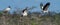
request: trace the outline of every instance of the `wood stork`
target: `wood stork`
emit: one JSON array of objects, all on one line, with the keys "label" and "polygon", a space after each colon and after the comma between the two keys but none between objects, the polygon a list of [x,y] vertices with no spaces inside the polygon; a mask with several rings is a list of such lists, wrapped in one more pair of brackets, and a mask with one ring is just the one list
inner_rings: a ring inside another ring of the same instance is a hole
[{"label": "wood stork", "polygon": [[11,7],[9,5],[8,7],[4,9],[4,13],[6,13],[10,11],[11,9]]},{"label": "wood stork", "polygon": [[43,7],[43,5],[41,2],[40,6],[44,14],[45,13],[47,12],[48,14],[48,7],[50,6],[50,2],[46,3]]}]

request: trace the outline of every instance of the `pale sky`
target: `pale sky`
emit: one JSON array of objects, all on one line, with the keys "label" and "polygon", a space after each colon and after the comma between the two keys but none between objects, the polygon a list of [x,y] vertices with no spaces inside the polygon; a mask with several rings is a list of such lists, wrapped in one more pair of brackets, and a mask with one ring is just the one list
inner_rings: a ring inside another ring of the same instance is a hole
[{"label": "pale sky", "polygon": [[12,9],[11,8],[11,12],[16,8],[14,7],[22,8],[22,9],[28,6],[29,7],[35,6],[38,7],[30,11],[39,11],[40,12],[41,11],[40,6],[41,1],[44,5],[45,4],[48,2],[52,3],[51,4],[49,8],[47,9],[50,11],[60,12],[60,0],[0,0],[0,10],[2,10],[9,6],[10,5]]}]

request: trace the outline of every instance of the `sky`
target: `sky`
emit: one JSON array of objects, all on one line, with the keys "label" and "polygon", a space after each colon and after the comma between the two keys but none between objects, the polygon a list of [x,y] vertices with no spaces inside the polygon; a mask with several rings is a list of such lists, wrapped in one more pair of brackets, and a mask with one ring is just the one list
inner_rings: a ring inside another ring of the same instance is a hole
[{"label": "sky", "polygon": [[52,3],[51,4],[48,9],[50,11],[60,12],[60,7],[59,3],[60,5],[60,0],[0,0],[0,10],[4,10],[6,8],[10,5],[12,9],[11,10],[10,12],[14,12],[12,11],[17,8],[23,9],[28,6],[29,7],[36,6],[36,8],[31,10],[33,12],[34,11],[41,12],[40,3],[43,2],[41,3],[46,4],[48,2]]}]

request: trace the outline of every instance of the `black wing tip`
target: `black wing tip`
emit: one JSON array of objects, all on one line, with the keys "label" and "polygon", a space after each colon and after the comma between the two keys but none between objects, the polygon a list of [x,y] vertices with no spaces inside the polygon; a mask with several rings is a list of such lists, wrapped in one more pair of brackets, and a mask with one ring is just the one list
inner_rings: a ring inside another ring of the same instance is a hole
[{"label": "black wing tip", "polygon": [[27,10],[28,7],[24,8],[26,9],[23,9],[22,13],[23,12],[26,10]]},{"label": "black wing tip", "polygon": [[50,2],[46,3],[46,4],[43,9],[44,11],[46,8],[46,7],[50,6]]},{"label": "black wing tip", "polygon": [[47,4],[43,7],[45,7],[50,5],[50,2],[46,3]]},{"label": "black wing tip", "polygon": [[50,5],[50,2],[49,2],[47,3],[46,4],[46,5]]}]

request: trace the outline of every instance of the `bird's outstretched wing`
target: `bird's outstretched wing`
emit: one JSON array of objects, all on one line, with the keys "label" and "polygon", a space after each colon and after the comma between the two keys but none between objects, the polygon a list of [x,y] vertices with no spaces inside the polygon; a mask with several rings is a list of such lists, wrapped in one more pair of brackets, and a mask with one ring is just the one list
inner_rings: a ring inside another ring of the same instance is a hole
[{"label": "bird's outstretched wing", "polygon": [[43,8],[43,10],[47,10],[50,5],[50,2],[49,2],[45,4]]},{"label": "bird's outstretched wing", "polygon": [[24,12],[26,9],[28,11],[33,9],[37,7],[34,6],[30,8],[28,7],[27,7],[21,11]]},{"label": "bird's outstretched wing", "polygon": [[21,11],[24,12],[26,10],[27,10],[28,7],[27,7]]},{"label": "bird's outstretched wing", "polygon": [[40,8],[43,9],[43,3],[41,1],[40,6]]},{"label": "bird's outstretched wing", "polygon": [[32,7],[27,9],[27,10],[31,10],[37,7],[33,6]]}]

